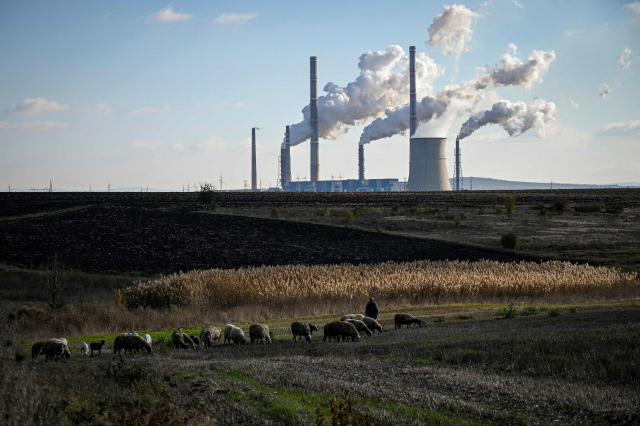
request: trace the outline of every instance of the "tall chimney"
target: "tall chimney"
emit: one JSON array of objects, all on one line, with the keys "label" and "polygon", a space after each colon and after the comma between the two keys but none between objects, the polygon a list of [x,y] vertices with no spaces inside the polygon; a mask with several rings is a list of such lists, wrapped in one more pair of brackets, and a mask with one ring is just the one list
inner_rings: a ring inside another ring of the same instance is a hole
[{"label": "tall chimney", "polygon": [[256,130],[255,126],[252,130],[252,161],[251,184],[251,191],[256,193],[257,189],[257,178],[256,155]]},{"label": "tall chimney", "polygon": [[290,126],[286,126],[286,147],[285,151],[286,155],[286,161],[285,180],[287,187],[291,182],[291,157],[290,134]]},{"label": "tall chimney", "polygon": [[310,181],[319,181],[319,158],[318,125],[318,111],[317,88],[317,56],[310,56],[310,111],[311,131],[310,154]]},{"label": "tall chimney", "polygon": [[417,129],[416,97],[415,62],[415,54],[416,50],[415,46],[410,46],[410,139],[414,135]]},{"label": "tall chimney", "polygon": [[286,186],[285,180],[286,166],[286,148],[281,148],[280,163],[280,178],[281,187],[284,189]]},{"label": "tall chimney", "polygon": [[359,180],[365,180],[364,156],[364,145],[359,145],[358,162],[359,168],[359,172],[358,177],[359,175]]},{"label": "tall chimney", "polygon": [[459,191],[463,189],[462,184],[461,157],[461,154],[459,142],[459,138],[456,137],[455,159],[454,170],[454,181],[455,191]]}]

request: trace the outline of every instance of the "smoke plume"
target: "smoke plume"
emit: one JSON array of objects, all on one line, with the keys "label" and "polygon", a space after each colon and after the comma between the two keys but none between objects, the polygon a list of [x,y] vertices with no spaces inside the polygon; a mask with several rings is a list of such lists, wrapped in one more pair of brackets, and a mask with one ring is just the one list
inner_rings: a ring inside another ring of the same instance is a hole
[{"label": "smoke plume", "polygon": [[528,106],[522,101],[513,103],[506,100],[502,100],[494,104],[490,110],[482,111],[472,115],[461,127],[458,137],[461,140],[467,137],[480,128],[490,124],[499,124],[506,130],[510,137],[516,137],[521,135],[531,129],[535,129],[539,137],[545,137],[546,125],[556,120],[555,119],[556,105],[552,102],[547,102],[537,98],[533,103]]},{"label": "smoke plume", "polygon": [[600,97],[605,98],[606,96],[606,95],[610,93],[612,89],[606,84],[603,84],[600,88]]},{"label": "smoke plume", "polygon": [[623,69],[628,68],[630,64],[631,50],[627,48],[622,51],[618,57],[618,61],[620,62],[622,70]]},{"label": "smoke plume", "polygon": [[[392,45],[384,51],[369,52],[360,56],[358,65],[360,73],[356,80],[345,87],[341,87],[331,82],[327,83],[323,89],[326,94],[318,98],[319,138],[334,140],[343,136],[350,127],[378,117],[389,108],[402,103],[409,97],[409,58],[400,46]],[[430,58],[423,53],[417,53],[416,58],[416,77],[423,95],[433,90],[433,81],[442,74],[442,69]],[[307,104],[302,111],[304,120],[290,126],[290,144],[295,146],[310,138],[311,134],[310,123],[310,108]]]},{"label": "smoke plume", "polygon": [[[470,112],[482,97],[482,91],[488,87],[521,86],[527,89],[531,88],[534,82],[542,81],[541,75],[549,69],[551,62],[556,59],[555,51],[534,51],[525,62],[514,56],[517,48],[514,44],[509,44],[507,52],[501,58],[501,64],[493,66],[484,66],[484,74],[460,85],[447,86],[440,90],[433,96],[424,97],[417,105],[417,115],[418,123],[422,124],[432,119],[441,117],[451,107],[456,109],[455,113],[459,115]],[[405,105],[389,108],[385,112],[386,117],[377,118],[364,129],[360,139],[361,145],[380,139],[402,134],[409,129],[410,122],[409,113],[409,103]],[[456,105],[451,105],[454,100]],[[418,128],[419,133],[423,132]]]},{"label": "smoke plume", "polygon": [[452,55],[458,56],[466,50],[465,44],[470,41],[473,33],[473,26],[474,22],[480,15],[462,5],[455,4],[450,6],[444,6],[442,14],[436,16],[428,29],[430,37],[428,43],[432,46],[439,46],[442,54],[447,56]]}]

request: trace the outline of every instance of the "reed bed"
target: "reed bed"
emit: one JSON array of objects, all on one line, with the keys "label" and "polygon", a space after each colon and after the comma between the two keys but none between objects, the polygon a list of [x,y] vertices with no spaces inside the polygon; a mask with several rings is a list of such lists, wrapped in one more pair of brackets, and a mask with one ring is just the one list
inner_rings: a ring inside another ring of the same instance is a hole
[{"label": "reed bed", "polygon": [[372,265],[353,265],[349,264],[318,266],[291,265],[230,270],[214,269],[175,274],[132,286],[123,292],[128,308],[158,308],[190,306],[207,310],[213,309],[226,310],[242,306],[258,306],[271,309],[278,309],[310,303],[320,306],[350,306],[352,301],[360,305],[370,296],[392,305],[409,304],[432,304],[470,302],[540,300],[552,301],[575,296],[592,298],[637,295],[640,285],[636,273],[627,273],[614,269],[556,261],[542,263],[522,262],[518,263],[446,261],[419,261],[403,263],[390,262]]}]

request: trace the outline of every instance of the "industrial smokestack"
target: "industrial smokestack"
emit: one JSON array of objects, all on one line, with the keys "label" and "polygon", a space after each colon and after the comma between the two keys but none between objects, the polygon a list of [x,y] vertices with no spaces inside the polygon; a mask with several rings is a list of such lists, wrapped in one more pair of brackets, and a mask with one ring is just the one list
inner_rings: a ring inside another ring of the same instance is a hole
[{"label": "industrial smokestack", "polygon": [[365,180],[364,156],[364,145],[359,145],[359,157],[358,155],[359,172],[358,177],[359,175],[359,180]]},{"label": "industrial smokestack", "polygon": [[255,126],[252,130],[252,163],[251,186],[251,191],[256,193],[257,189],[257,177],[256,154],[256,129]]},{"label": "industrial smokestack", "polygon": [[415,77],[416,73],[415,58],[416,50],[415,46],[410,46],[410,139],[414,135],[417,129],[417,117],[416,104],[417,100],[416,83],[416,79]]},{"label": "industrial smokestack", "polygon": [[286,187],[285,179],[286,169],[286,148],[282,147],[281,149],[280,162],[280,182],[283,189]]},{"label": "industrial smokestack", "polygon": [[456,137],[455,160],[454,170],[454,174],[455,190],[459,191],[463,189],[462,173],[461,168],[461,154],[459,142],[459,137]]},{"label": "industrial smokestack", "polygon": [[408,184],[408,190],[413,191],[452,191],[446,164],[446,138],[410,138],[410,166]]},{"label": "industrial smokestack", "polygon": [[291,182],[291,156],[290,133],[290,126],[286,126],[286,132],[285,136],[286,140],[286,149],[285,147],[286,155],[286,169],[285,180],[287,187]]},{"label": "industrial smokestack", "polygon": [[318,130],[318,109],[317,86],[317,56],[310,56],[310,122],[311,130],[310,153],[310,181],[319,181],[319,144],[318,139],[319,135]]}]

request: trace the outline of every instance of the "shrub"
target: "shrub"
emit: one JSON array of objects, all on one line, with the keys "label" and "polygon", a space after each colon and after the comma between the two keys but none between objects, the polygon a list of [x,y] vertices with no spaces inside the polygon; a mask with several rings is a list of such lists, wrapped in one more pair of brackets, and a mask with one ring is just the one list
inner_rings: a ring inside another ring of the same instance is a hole
[{"label": "shrub", "polygon": [[291,217],[295,217],[297,213],[295,210],[293,210],[289,209],[288,211],[287,209],[287,214]]},{"label": "shrub", "polygon": [[552,216],[552,212],[543,207],[540,211],[540,216],[546,216],[550,217]]},{"label": "shrub", "polygon": [[595,203],[597,204],[591,204],[579,205],[575,206],[575,211],[579,213],[590,213],[601,212],[602,210],[602,204]]},{"label": "shrub", "polygon": [[357,207],[353,210],[354,216],[359,216],[365,213],[365,208],[361,207]]},{"label": "shrub", "polygon": [[457,318],[463,320],[469,319],[473,319],[474,317],[474,315],[472,314],[460,314],[462,315],[458,315]]},{"label": "shrub", "polygon": [[552,207],[552,210],[560,214],[564,213],[568,206],[568,201],[566,200],[558,200],[556,201],[555,201]]},{"label": "shrub", "polygon": [[578,313],[580,309],[580,308],[576,306],[577,307],[571,307],[569,311],[571,313]]},{"label": "shrub", "polygon": [[397,205],[395,205],[394,207],[393,205],[392,211],[396,214],[400,214],[401,210],[401,207]]},{"label": "shrub", "polygon": [[[358,415],[352,414],[354,402],[350,395],[350,391],[347,389],[341,402],[337,406],[334,398],[330,399],[329,403],[331,414],[331,426],[358,426],[373,425],[373,418],[370,414]],[[316,426],[328,426],[320,407],[316,407]]]},{"label": "shrub", "polygon": [[514,318],[518,315],[516,310],[512,304],[511,304],[507,307],[509,308],[504,308],[498,311],[496,314],[497,317],[506,318],[504,319]]},{"label": "shrub", "polygon": [[624,210],[624,208],[622,206],[618,205],[608,207],[605,211],[605,213],[614,214],[621,214]]},{"label": "shrub", "polygon": [[208,210],[210,208],[215,206],[215,186],[210,183],[205,182],[200,184],[200,189],[198,193],[198,198],[200,202],[203,206],[204,210]]},{"label": "shrub", "polygon": [[451,213],[447,213],[445,217],[446,219],[450,221],[454,221],[456,217],[455,214]]},{"label": "shrub", "polygon": [[461,213],[459,216],[460,220],[463,221],[467,219],[467,215],[465,213]]},{"label": "shrub", "polygon": [[354,222],[355,215],[354,212],[350,211],[347,211],[346,214],[346,219],[348,223],[350,223]]},{"label": "shrub", "polygon": [[531,305],[522,309],[520,315],[525,316],[534,315],[539,313],[540,311],[538,308],[532,305]]},{"label": "shrub", "polygon": [[502,214],[503,208],[503,206],[497,205],[495,207],[495,214]]},{"label": "shrub", "polygon": [[446,322],[446,318],[441,316],[437,318],[434,321],[434,323],[441,323]]},{"label": "shrub", "polygon": [[520,245],[520,241],[517,236],[514,232],[510,232],[502,236],[500,241],[503,248],[508,249],[518,249]]},{"label": "shrub", "polygon": [[556,316],[560,316],[561,314],[559,309],[552,309],[548,311],[548,316],[554,317]]},{"label": "shrub", "polygon": [[124,306],[126,302],[121,293],[121,291],[119,288],[116,293],[116,305],[119,306]]},{"label": "shrub", "polygon": [[320,216],[329,216],[330,212],[329,208],[325,208],[321,210],[320,210],[317,215]]},{"label": "shrub", "polygon": [[507,213],[507,214],[510,219],[512,215],[515,210],[516,206],[516,200],[514,196],[505,196],[503,202],[503,204]]},{"label": "shrub", "polygon": [[415,207],[407,208],[406,210],[406,214],[411,215],[415,215],[420,214],[424,212],[422,208],[418,206],[419,207]]},{"label": "shrub", "polygon": [[636,220],[640,220],[640,213],[636,213],[638,214],[634,214],[636,215],[634,216]]},{"label": "shrub", "polygon": [[274,207],[271,211],[271,216],[276,217],[278,217],[280,213],[279,209],[276,207]]}]

